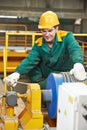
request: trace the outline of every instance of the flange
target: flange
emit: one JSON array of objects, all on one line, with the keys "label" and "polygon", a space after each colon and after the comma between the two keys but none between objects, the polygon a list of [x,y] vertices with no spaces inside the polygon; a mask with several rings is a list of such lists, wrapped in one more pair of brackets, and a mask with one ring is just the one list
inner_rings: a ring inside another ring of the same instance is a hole
[{"label": "flange", "polygon": [[46,86],[46,90],[51,90],[52,92],[52,97],[50,102],[47,102],[48,116],[51,118],[55,118],[57,113],[57,107],[58,93],[58,89],[59,85],[60,85],[64,82],[64,78],[63,78],[62,74],[58,74],[52,73],[48,76]]}]

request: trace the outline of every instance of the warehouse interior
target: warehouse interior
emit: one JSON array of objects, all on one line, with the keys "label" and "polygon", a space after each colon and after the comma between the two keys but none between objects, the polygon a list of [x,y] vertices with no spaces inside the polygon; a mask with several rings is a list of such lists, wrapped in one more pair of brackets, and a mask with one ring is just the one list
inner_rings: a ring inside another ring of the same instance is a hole
[{"label": "warehouse interior", "polygon": [[[29,79],[24,75],[19,81],[19,82],[15,88],[11,88],[3,82],[3,78],[10,74],[15,70],[17,66],[28,54],[31,50],[34,43],[42,34],[38,28],[38,24],[40,16],[43,12],[48,11],[54,11],[57,15],[60,21],[59,29],[62,30],[71,31],[81,46],[84,58],[84,67],[87,72],[87,0],[59,0],[17,0],[13,1],[9,0],[0,1],[0,130],[83,130],[87,130],[87,101],[86,103],[87,96],[85,86],[87,86],[87,78],[85,81],[76,84],[75,88],[79,95],[75,91],[72,87],[75,83],[72,83],[71,88],[68,87],[69,91],[63,88],[70,85],[70,83],[63,84],[62,88],[65,92],[65,98],[67,93],[72,95],[68,95],[69,99],[69,103],[73,104],[74,100],[82,103],[83,97],[84,99],[81,109],[78,105],[79,111],[83,116],[85,120],[76,113],[72,114],[73,110],[68,110],[71,116],[77,116],[72,118],[68,117],[67,116],[67,120],[63,120],[65,122],[63,127],[58,127],[58,121],[61,126],[62,120],[57,118],[58,113],[61,113],[60,109],[57,110],[58,104],[58,100],[56,87],[61,85],[59,82],[63,82],[62,80],[62,76],[56,77],[53,73],[50,77],[54,82],[54,89],[49,82],[49,84],[52,88],[52,94],[50,98],[47,102],[48,108],[44,108],[42,104],[42,95],[45,99],[45,90],[42,92],[37,84],[33,85],[33,84],[28,85]],[[63,77],[66,77],[65,82],[69,82],[72,77],[67,73],[62,73]],[[64,115],[67,115],[67,105],[65,104]],[[68,122],[71,118],[73,123],[69,126]],[[62,103],[64,99],[62,96],[59,96],[59,100],[60,98]],[[47,92],[49,96],[50,91],[49,92],[49,86]],[[59,107],[63,106],[59,101]],[[7,107],[5,102],[8,102],[9,105]],[[79,91],[77,90],[76,86],[79,86]],[[81,88],[82,85],[85,90],[85,92]],[[81,120],[83,123],[80,127]],[[57,102],[53,101],[53,97]],[[61,95],[62,95],[62,90],[60,90]],[[7,95],[6,95],[4,94],[8,91]],[[8,94],[10,90],[11,94]],[[82,107],[84,105],[84,111]],[[59,118],[61,118],[60,114],[59,114]],[[12,97],[13,101],[10,100]],[[76,79],[74,82],[77,82]],[[50,116],[53,114],[53,117]],[[82,97],[80,96],[85,95]],[[18,93],[18,95],[15,94]],[[77,98],[80,97],[80,99]],[[57,82],[56,80],[57,77]],[[73,106],[74,107],[75,103]],[[63,114],[62,117],[63,119]]]},{"label": "warehouse interior", "polygon": [[[18,23],[22,24],[26,24],[28,28],[28,30],[37,30],[38,28],[37,29],[38,20],[42,12],[49,10],[55,11],[57,14],[60,20],[61,24],[60,28],[66,30],[72,31],[78,33],[86,33],[87,31],[87,29],[85,28],[87,24],[87,4],[86,0],[74,0],[73,2],[70,0],[66,1],[62,0],[63,1],[52,0],[48,1],[48,0],[43,1],[35,0],[25,0],[13,1],[7,0],[9,1],[4,0],[0,2],[0,17],[3,15],[7,17],[5,18],[0,18],[0,24],[1,23],[8,23],[12,24],[13,23],[18,24]],[[16,16],[12,19],[8,18],[8,16]],[[31,25],[34,24],[34,26]]]}]

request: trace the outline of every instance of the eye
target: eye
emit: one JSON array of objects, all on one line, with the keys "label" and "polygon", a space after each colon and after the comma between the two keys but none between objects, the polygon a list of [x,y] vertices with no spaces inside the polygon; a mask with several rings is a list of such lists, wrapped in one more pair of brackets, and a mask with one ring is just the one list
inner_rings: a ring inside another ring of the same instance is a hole
[{"label": "eye", "polygon": [[41,31],[42,33],[46,33],[48,31],[42,30]]},{"label": "eye", "polygon": [[49,32],[52,32],[54,30],[50,29]]},{"label": "eye", "polygon": [[45,33],[48,32],[44,30],[41,32]]},{"label": "eye", "polygon": [[51,32],[54,31],[54,28],[50,29],[47,31]]}]

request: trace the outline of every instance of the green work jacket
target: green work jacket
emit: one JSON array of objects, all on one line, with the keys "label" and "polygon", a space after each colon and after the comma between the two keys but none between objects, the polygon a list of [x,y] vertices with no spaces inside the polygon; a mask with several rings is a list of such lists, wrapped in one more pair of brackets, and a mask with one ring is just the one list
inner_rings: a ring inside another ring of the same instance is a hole
[{"label": "green work jacket", "polygon": [[47,78],[48,75],[52,72],[58,72],[70,71],[70,69],[72,69],[74,64],[77,63],[82,63],[83,65],[83,59],[82,50],[79,44],[71,32],[67,32],[65,31],[59,30],[56,35],[55,38],[54,43],[51,49],[48,46],[45,41],[43,37],[38,38],[35,43],[27,57],[20,63],[16,69],[17,72],[21,74],[20,75],[28,74],[30,78],[33,82],[37,82],[41,79],[43,78]]}]

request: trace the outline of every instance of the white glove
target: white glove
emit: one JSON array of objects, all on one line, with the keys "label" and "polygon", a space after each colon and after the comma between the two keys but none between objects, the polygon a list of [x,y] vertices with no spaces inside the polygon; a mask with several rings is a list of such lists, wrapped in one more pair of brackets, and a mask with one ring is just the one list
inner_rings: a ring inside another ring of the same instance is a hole
[{"label": "white glove", "polygon": [[80,63],[75,63],[73,69],[71,69],[70,74],[73,75],[74,75],[74,76],[77,80],[81,81],[86,79],[87,73],[85,71],[84,66]]},{"label": "white glove", "polygon": [[16,72],[15,72],[11,74],[2,80],[9,86],[15,87],[17,84],[18,79],[19,81],[20,75],[20,74]]}]

